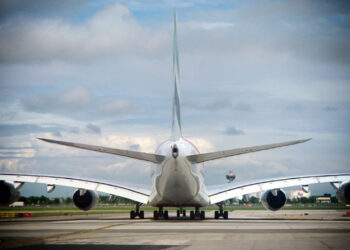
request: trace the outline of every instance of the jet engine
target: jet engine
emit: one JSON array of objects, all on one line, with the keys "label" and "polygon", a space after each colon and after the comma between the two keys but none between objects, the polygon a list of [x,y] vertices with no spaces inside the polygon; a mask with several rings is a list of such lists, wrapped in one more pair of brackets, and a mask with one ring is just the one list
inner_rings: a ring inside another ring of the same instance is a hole
[{"label": "jet engine", "polygon": [[350,182],[348,182],[343,184],[339,187],[339,188],[336,193],[336,198],[337,196],[338,201],[344,202],[346,204],[350,204]]},{"label": "jet engine", "polygon": [[269,190],[264,193],[261,199],[261,201],[264,207],[267,209],[274,211],[276,211],[282,208],[286,203],[286,196],[283,190],[279,189],[274,189],[276,190]]},{"label": "jet engine", "polygon": [[20,196],[20,192],[17,190],[16,189],[14,185],[10,183],[2,181],[0,181],[0,205],[3,206],[7,206],[11,204],[17,200]]},{"label": "jet engine", "polygon": [[73,202],[75,205],[77,207],[82,210],[86,211],[91,209],[92,208],[97,204],[99,196],[98,195],[95,191],[78,189],[78,190],[75,191],[73,195]]}]

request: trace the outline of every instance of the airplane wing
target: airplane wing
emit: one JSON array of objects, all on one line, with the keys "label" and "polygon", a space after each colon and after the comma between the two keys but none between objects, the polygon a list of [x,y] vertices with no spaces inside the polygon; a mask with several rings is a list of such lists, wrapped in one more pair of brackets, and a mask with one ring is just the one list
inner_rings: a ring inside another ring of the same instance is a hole
[{"label": "airplane wing", "polygon": [[72,187],[76,188],[96,191],[105,193],[126,198],[140,203],[147,204],[150,194],[150,190],[140,189],[142,188],[127,187],[123,185],[117,185],[94,181],[80,179],[67,177],[51,176],[42,175],[20,174],[0,174],[0,180],[3,181],[12,182],[20,184],[28,182],[31,183],[38,183],[50,185],[55,185]]},{"label": "airplane wing", "polygon": [[287,142],[271,144],[258,146],[249,147],[220,151],[208,153],[198,154],[187,156],[187,158],[190,162],[194,164],[196,163],[200,163],[208,161],[237,155],[255,152],[265,150],[281,147],[283,147],[305,142],[311,140],[311,138],[309,139],[299,140]]},{"label": "airplane wing", "polygon": [[341,174],[312,175],[308,176],[282,178],[271,180],[245,184],[239,185],[218,189],[217,187],[210,189],[212,187],[207,187],[210,201],[211,204],[219,203],[220,202],[247,194],[270,190],[288,187],[302,185],[306,185],[320,183],[335,183],[350,182],[350,173],[343,173]]},{"label": "airplane wing", "polygon": [[90,145],[77,143],[61,141],[54,140],[41,138],[37,138],[43,141],[56,144],[73,147],[88,150],[105,153],[117,155],[140,160],[159,164],[160,163],[165,159],[165,157],[161,155],[153,154],[127,150],[117,149],[107,147],[97,146]]}]

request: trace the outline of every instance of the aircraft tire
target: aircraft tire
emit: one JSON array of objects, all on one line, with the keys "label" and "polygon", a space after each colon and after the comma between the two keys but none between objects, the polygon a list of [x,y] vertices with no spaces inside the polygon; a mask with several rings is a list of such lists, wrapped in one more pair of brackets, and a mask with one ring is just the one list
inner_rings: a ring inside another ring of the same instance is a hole
[{"label": "aircraft tire", "polygon": [[159,217],[158,211],[155,210],[153,215],[153,219],[157,220]]},{"label": "aircraft tire", "polygon": [[144,211],[140,211],[139,217],[141,218],[139,219],[144,219]]},{"label": "aircraft tire", "polygon": [[183,210],[183,217],[186,217],[186,210]]},{"label": "aircraft tire", "polygon": [[223,214],[224,219],[228,219],[228,211],[224,211],[224,216]]},{"label": "aircraft tire", "polygon": [[190,218],[192,221],[195,217],[195,215],[194,211],[190,211]]},{"label": "aircraft tire", "polygon": [[180,210],[177,210],[177,217],[180,217]]},{"label": "aircraft tire", "polygon": [[205,219],[205,211],[201,211],[200,214],[200,219],[203,220]]},{"label": "aircraft tire", "polygon": [[136,215],[135,211],[133,210],[131,210],[130,213],[130,219],[134,219]]},{"label": "aircraft tire", "polygon": [[217,211],[215,211],[215,216],[214,217],[215,219],[219,219],[219,212]]},{"label": "aircraft tire", "polygon": [[164,211],[163,217],[165,217],[163,218],[167,220],[168,218],[168,211],[166,211],[168,210]]}]

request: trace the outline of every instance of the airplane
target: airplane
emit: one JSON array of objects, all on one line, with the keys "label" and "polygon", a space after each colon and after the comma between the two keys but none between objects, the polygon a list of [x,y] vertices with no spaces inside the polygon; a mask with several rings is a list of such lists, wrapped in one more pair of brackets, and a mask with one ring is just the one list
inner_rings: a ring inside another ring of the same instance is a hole
[{"label": "airplane", "polygon": [[234,181],[236,177],[233,173],[231,169],[227,175],[226,174],[226,178],[228,182],[229,183],[230,183]]},{"label": "airplane", "polygon": [[171,137],[160,145],[155,153],[149,153],[76,143],[43,138],[37,138],[46,142],[103,153],[116,155],[153,163],[152,187],[148,189],[137,188],[118,184],[114,184],[76,178],[35,174],[0,173],[0,205],[8,205],[17,200],[20,193],[20,189],[25,182],[46,184],[48,193],[52,192],[57,185],[73,187],[77,189],[73,195],[73,202],[80,210],[88,210],[94,207],[98,201],[98,192],[107,193],[113,197],[118,196],[126,198],[136,202],[136,208],[130,212],[130,218],[144,218],[144,211],[139,210],[141,205],[146,204],[157,208],[152,215],[154,219],[168,219],[169,214],[165,207],[177,207],[177,217],[186,216],[185,207],[191,207],[195,209],[190,211],[190,219],[205,219],[205,212],[201,208],[216,204],[219,208],[214,212],[215,219],[228,218],[228,211],[223,210],[223,202],[229,199],[257,192],[264,192],[261,201],[265,208],[274,211],[281,209],[286,204],[286,196],[282,188],[300,185],[303,189],[308,190],[310,184],[327,182],[337,189],[337,198],[346,204],[350,204],[350,173],[344,173],[277,178],[277,179],[226,186],[221,188],[206,186],[204,182],[204,168],[203,163],[208,161],[287,146],[306,142],[311,139],[306,139],[266,145],[232,149],[207,153],[201,153],[197,150],[196,146],[182,136],[179,82],[180,75],[176,25],[177,21],[176,9],[174,12],[173,49],[173,72],[174,90],[172,110],[172,130]]}]

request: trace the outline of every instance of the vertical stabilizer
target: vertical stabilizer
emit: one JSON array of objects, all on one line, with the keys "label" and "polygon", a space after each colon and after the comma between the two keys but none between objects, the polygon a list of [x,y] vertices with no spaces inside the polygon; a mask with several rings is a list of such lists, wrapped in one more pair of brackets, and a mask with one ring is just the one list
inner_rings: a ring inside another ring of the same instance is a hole
[{"label": "vertical stabilizer", "polygon": [[179,80],[180,75],[179,68],[179,58],[178,54],[177,35],[177,31],[176,27],[177,17],[176,10],[174,10],[174,26],[173,47],[173,67],[174,87],[173,108],[172,134],[172,138],[173,140],[177,140],[181,138],[182,137],[181,128],[181,118],[180,101]]}]

